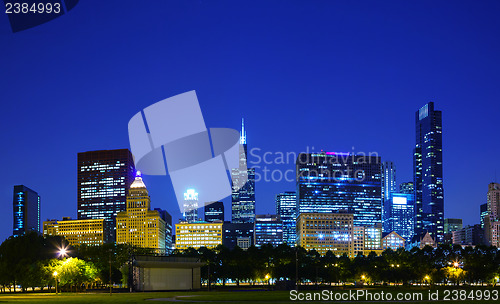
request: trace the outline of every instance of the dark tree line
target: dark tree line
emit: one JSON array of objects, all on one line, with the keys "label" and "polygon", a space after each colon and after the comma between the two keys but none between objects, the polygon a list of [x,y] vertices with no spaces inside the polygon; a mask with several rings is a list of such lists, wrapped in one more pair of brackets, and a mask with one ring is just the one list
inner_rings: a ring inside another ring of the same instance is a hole
[{"label": "dark tree line", "polygon": [[[128,280],[128,264],[131,256],[139,254],[151,254],[152,250],[123,245],[106,244],[101,246],[85,246],[71,247],[63,237],[57,236],[48,236],[44,237],[33,232],[22,236],[8,238],[0,246],[0,291],[13,291],[12,287],[18,285],[25,291],[37,287],[42,288],[55,286],[54,271],[59,270],[58,280],[63,290],[79,290],[90,287],[102,287],[110,283],[110,267],[111,269],[111,283],[116,284],[126,284]],[[63,263],[66,259],[58,255],[61,248],[66,248],[68,254],[73,260]]]},{"label": "dark tree line", "polygon": [[208,264],[202,268],[202,279],[206,282],[210,273],[210,282],[224,284],[230,280],[237,283],[242,282],[254,283],[258,282],[295,281],[322,284],[343,284],[349,282],[364,282],[380,284],[400,283],[404,284],[417,283],[429,284],[442,283],[484,283],[491,284],[499,276],[500,268],[500,252],[494,247],[478,246],[474,248],[448,245],[441,245],[435,249],[428,246],[422,249],[417,248],[407,251],[401,248],[396,251],[388,249],[378,256],[373,252],[366,256],[359,255],[354,258],[350,258],[345,254],[339,257],[329,251],[324,257],[313,250],[307,251],[301,247],[296,248],[283,244],[276,247],[265,245],[258,248],[252,247],[245,251],[237,247],[233,251],[223,246],[219,246],[214,249],[200,248],[196,250],[192,248],[182,251],[175,251],[173,255],[199,258]]}]

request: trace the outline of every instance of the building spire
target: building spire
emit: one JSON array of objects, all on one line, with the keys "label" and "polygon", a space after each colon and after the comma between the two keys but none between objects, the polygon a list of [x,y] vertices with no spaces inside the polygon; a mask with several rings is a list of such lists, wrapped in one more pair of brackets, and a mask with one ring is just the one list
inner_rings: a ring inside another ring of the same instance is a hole
[{"label": "building spire", "polygon": [[244,126],[244,118],[242,118],[242,125],[240,135],[240,144],[246,144],[246,132]]}]

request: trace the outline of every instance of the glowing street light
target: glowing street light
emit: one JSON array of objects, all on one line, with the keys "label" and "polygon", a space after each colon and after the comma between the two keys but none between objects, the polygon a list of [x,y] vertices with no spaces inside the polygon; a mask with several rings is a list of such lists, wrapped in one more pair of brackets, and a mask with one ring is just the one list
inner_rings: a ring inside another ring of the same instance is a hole
[{"label": "glowing street light", "polygon": [[454,262],[453,265],[455,267],[459,267],[459,263],[458,262]]},{"label": "glowing street light", "polygon": [[68,256],[68,250],[66,246],[61,246],[63,247],[57,248],[59,249],[57,253],[60,258],[62,257],[63,258]]},{"label": "glowing street light", "polygon": [[365,280],[366,278],[365,274],[364,276],[363,274],[361,277],[362,280]]},{"label": "glowing street light", "polygon": [[58,292],[57,288],[58,284],[58,280],[57,277],[58,273],[59,272],[55,271],[53,273],[53,277],[54,275],[56,286],[55,284],[56,290],[55,288],[56,295]]}]

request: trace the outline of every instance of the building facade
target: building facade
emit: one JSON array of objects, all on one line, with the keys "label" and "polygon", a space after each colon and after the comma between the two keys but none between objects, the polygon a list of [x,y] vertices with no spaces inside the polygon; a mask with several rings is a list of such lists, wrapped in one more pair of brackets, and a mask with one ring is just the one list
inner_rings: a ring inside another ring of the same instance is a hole
[{"label": "building facade", "polygon": [[482,228],[484,229],[485,218],[488,214],[488,210],[487,203],[480,205],[480,223]]},{"label": "building facade", "polygon": [[448,234],[461,229],[463,228],[463,224],[462,219],[446,218],[444,222],[444,233],[447,234]]},{"label": "building facade", "polygon": [[442,112],[434,110],[434,103],[430,102],[418,110],[415,114],[416,138],[416,142],[413,154],[416,217],[415,228],[416,235],[424,235],[426,231],[435,239],[437,243],[442,243],[444,239],[444,204],[442,142]]},{"label": "building facade", "polygon": [[394,231],[389,233],[385,233],[382,238],[382,250],[383,250],[389,249],[396,250],[400,248],[405,248],[405,239],[401,236],[395,232]]},{"label": "building facade", "polygon": [[87,245],[88,246],[99,246],[104,244],[105,240],[105,233],[108,231],[105,226],[108,223],[103,219],[72,220],[68,217],[63,217],[63,221],[52,220],[43,222],[43,236],[63,236],[68,241],[71,246]]},{"label": "building facade", "polygon": [[110,227],[105,236],[105,242],[115,242],[116,236],[115,232],[116,222],[116,215],[120,212],[126,210],[126,199],[130,186],[134,180],[135,176],[135,167],[132,155],[128,149],[120,149],[118,150],[109,150],[93,151],[78,153],[77,170],[77,194],[78,208],[77,212],[79,220],[90,219],[103,219],[107,222],[106,227]]},{"label": "building facade", "polygon": [[399,185],[399,193],[409,194],[414,195],[414,186],[413,182],[404,182]]},{"label": "building facade", "polygon": [[216,221],[224,222],[224,205],[222,201],[218,201],[220,202],[214,202],[204,206],[204,220],[207,222],[218,222]]},{"label": "building facade", "polygon": [[485,244],[484,231],[479,224],[477,224],[472,226],[468,226],[452,232],[453,238],[453,245],[459,245],[472,246],[481,245]]},{"label": "building facade", "polygon": [[160,208],[154,208],[155,212],[156,210],[165,223],[165,252],[166,254],[170,254],[173,250],[174,249],[172,245],[173,241],[172,238],[173,230],[172,221],[172,217],[167,211]]},{"label": "building facade", "polygon": [[414,220],[415,216],[414,211],[413,194],[396,193],[392,193],[389,200],[384,203],[384,215],[383,230],[387,233],[394,231],[407,240],[411,240],[414,234]]},{"label": "building facade", "polygon": [[254,223],[238,223],[224,222],[223,227],[223,245],[228,248],[232,250],[237,246],[241,248],[248,248],[254,244]]},{"label": "building facade", "polygon": [[260,246],[266,244],[270,244],[276,246],[283,243],[283,225],[281,220],[278,215],[257,215],[254,224],[254,242],[255,246]]},{"label": "building facade", "polygon": [[40,232],[41,222],[40,223],[41,199],[37,192],[23,185],[15,185],[13,193],[13,236],[19,236],[31,231]]},{"label": "building facade", "polygon": [[296,192],[287,191],[276,195],[276,213],[280,218],[282,222],[283,226],[283,242],[291,246],[295,246],[297,241],[296,228],[297,203],[296,200]]},{"label": "building facade", "polygon": [[255,168],[247,168],[247,138],[243,119],[242,121],[242,129],[240,133],[239,160],[239,168],[234,168],[231,170],[232,186],[232,195],[231,218],[233,223],[253,223],[255,220]]},{"label": "building facade", "polygon": [[500,237],[498,229],[500,220],[500,184],[496,183],[491,183],[488,185],[487,200],[487,213],[484,220],[484,224],[485,236],[487,244],[495,247],[500,248]]},{"label": "building facade", "polygon": [[198,194],[195,189],[186,189],[188,190],[184,193],[183,212],[183,220],[189,223],[192,223],[201,221],[198,215],[199,202],[198,199],[199,199]]},{"label": "building facade", "polygon": [[354,257],[354,245],[353,243],[354,231],[353,227],[354,215],[345,213],[323,213],[300,213],[297,220],[297,225],[298,245],[307,250],[315,250],[322,255],[326,254],[328,251],[332,251],[337,257],[345,254],[350,257]]},{"label": "building facade", "polygon": [[383,202],[390,199],[391,192],[392,193],[393,193],[397,191],[396,186],[396,169],[394,163],[390,161],[386,161],[382,163],[382,196]]},{"label": "building facade", "polygon": [[152,249],[159,254],[165,254],[165,222],[161,217],[159,212],[155,210],[151,210],[151,202],[148,191],[141,177],[139,171],[131,186],[126,199],[126,210],[118,213],[116,218],[117,244],[128,244],[139,247]]},{"label": "building facade", "polygon": [[175,247],[178,250],[184,250],[191,247],[197,249],[201,247],[212,248],[222,245],[223,236],[223,223],[217,222],[212,223],[202,222],[193,223],[181,222],[175,225],[176,234]]},{"label": "building facade", "polygon": [[343,211],[354,215],[354,226],[376,226],[382,223],[381,167],[380,156],[353,155],[348,153],[320,152],[322,153],[299,153],[296,163],[297,209],[299,213],[327,213]]}]

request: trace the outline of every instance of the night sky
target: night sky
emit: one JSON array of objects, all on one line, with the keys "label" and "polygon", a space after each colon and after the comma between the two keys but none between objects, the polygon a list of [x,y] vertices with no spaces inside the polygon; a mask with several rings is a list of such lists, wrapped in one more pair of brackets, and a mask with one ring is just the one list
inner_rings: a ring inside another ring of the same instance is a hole
[{"label": "night sky", "polygon": [[[412,151],[415,143],[414,114],[425,102],[434,101],[436,109],[443,111],[443,148],[445,217],[463,218],[465,224],[479,223],[479,205],[486,202],[487,185],[500,173],[499,113],[500,109],[500,1],[355,1],[168,1],[82,1],[68,14],[40,26],[12,34],[5,14],[0,15],[1,151],[0,200],[3,207],[0,217],[0,242],[12,234],[12,198],[14,185],[23,184],[37,191],[42,197],[42,219],[60,219],[64,216],[77,217],[77,153],[91,150],[129,148],[127,125],[133,115],[149,105],[168,97],[196,89],[207,127],[239,128],[243,116],[246,122],[249,149],[260,148],[252,154],[307,151],[376,152],[384,159],[396,162],[398,183],[412,180]],[[168,177],[144,176],[154,207],[166,208],[177,222],[179,211]],[[258,181],[256,185],[256,213],[275,213],[275,193],[295,189],[295,182]],[[282,172],[295,169],[291,158],[288,164],[253,164],[263,178],[263,167]],[[230,218],[230,200],[226,199],[226,219]],[[257,162],[257,157],[250,155],[249,162]]]}]

